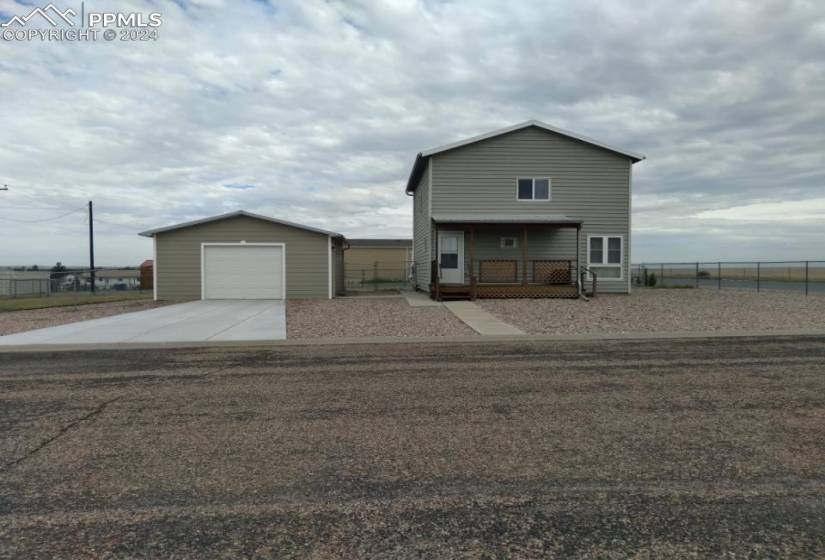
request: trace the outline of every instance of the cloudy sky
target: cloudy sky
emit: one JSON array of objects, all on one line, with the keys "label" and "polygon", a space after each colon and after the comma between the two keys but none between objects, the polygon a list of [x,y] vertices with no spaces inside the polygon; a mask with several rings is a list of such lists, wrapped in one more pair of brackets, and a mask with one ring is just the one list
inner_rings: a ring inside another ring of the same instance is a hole
[{"label": "cloudy sky", "polygon": [[[594,2],[500,1],[280,2],[227,0],[98,2],[85,0],[86,11],[161,12],[163,22],[157,42],[0,42],[0,181],[11,189],[0,193],[0,265],[87,261],[86,218],[82,211],[57,218],[93,199],[96,207],[98,264],[129,265],[151,256],[151,241],[135,236],[140,230],[241,208],[343,232],[349,236],[411,236],[411,202],[402,191],[416,152],[534,117],[649,157],[634,167],[633,260],[758,259],[825,258],[825,5],[822,1]],[[0,21],[31,11],[30,1],[0,0]],[[79,0],[54,3],[80,12]]]}]

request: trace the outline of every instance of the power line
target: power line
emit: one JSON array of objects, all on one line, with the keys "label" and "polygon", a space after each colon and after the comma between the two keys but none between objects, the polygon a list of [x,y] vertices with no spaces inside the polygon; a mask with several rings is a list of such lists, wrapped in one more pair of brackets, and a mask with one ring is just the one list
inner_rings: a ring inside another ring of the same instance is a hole
[{"label": "power line", "polygon": [[87,210],[87,207],[85,206],[72,210],[60,215],[49,218],[36,220],[23,220],[11,218],[0,216],[0,220],[2,220],[20,223],[40,223],[52,221],[57,220],[74,213]]},{"label": "power line", "polygon": [[[17,188],[10,190],[8,185],[4,185],[5,188],[1,188],[0,190],[9,191],[9,196],[3,196],[4,200],[8,202],[12,202],[14,198],[18,196],[27,198],[26,202],[34,204],[44,209],[50,209],[65,210],[66,206],[62,204],[55,204],[50,202],[44,201],[42,196],[39,197]],[[71,200],[71,202],[76,202],[75,200]]]}]

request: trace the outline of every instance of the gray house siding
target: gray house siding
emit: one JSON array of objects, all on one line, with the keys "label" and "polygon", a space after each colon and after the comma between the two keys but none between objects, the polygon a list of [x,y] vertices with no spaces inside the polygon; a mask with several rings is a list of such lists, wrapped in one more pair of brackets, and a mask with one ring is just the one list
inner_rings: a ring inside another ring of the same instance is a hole
[{"label": "gray house siding", "polygon": [[429,162],[416,188],[413,200],[414,209],[413,214],[415,282],[418,289],[428,291],[431,275],[431,258],[432,228],[430,206],[430,189],[429,180],[432,162]]},{"label": "gray house siding", "polygon": [[[431,213],[435,215],[478,215],[515,216],[529,214],[565,215],[583,220],[580,262],[587,263],[587,235],[610,234],[623,236],[623,255],[622,280],[599,280],[599,292],[628,292],[629,288],[628,276],[630,228],[630,194],[631,162],[629,158],[583,142],[537,128],[529,127],[431,156],[432,180],[427,196],[432,195]],[[519,202],[516,197],[516,179],[520,177],[549,177],[551,181],[551,201]],[[575,255],[575,229],[568,229],[547,239],[541,251],[552,259]],[[537,239],[537,231],[530,238]]]},{"label": "gray house siding", "polygon": [[239,216],[156,234],[157,299],[178,300],[195,300],[201,298],[201,242],[265,242],[285,244],[286,280],[286,298],[329,298],[329,235],[264,221],[244,216]]},{"label": "gray house siding", "polygon": [[[496,227],[494,231],[476,228],[474,233],[475,243],[475,260],[517,260],[518,281],[521,281],[523,268],[522,237],[523,233],[521,227]],[[552,226],[531,226],[528,230],[528,260],[576,260],[576,246],[575,229]],[[469,282],[469,248],[470,238],[469,233],[465,233],[465,282]],[[517,237],[517,248],[501,248],[500,237]],[[533,282],[532,265],[528,262],[528,282]],[[478,263],[474,272],[478,275]],[[447,225],[443,229],[450,229]]]}]

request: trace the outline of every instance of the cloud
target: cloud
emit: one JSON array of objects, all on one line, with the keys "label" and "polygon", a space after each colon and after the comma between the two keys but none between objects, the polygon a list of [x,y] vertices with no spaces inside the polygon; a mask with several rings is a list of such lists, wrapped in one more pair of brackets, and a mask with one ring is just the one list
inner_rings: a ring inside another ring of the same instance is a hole
[{"label": "cloud", "polygon": [[[133,264],[150,255],[152,243],[135,235],[140,230],[242,208],[358,236],[410,236],[412,206],[402,190],[416,152],[534,117],[649,156],[634,168],[634,259],[714,259],[746,252],[769,259],[781,255],[810,256],[825,242],[825,232],[809,202],[821,201],[825,177],[821,147],[825,142],[825,6],[815,2],[586,2],[521,1],[505,8],[493,1],[320,2],[211,1],[163,3],[129,0],[118,4],[119,11],[162,12],[159,40],[136,43],[0,43],[0,119],[0,183],[9,183],[11,191],[0,193],[0,215],[26,219],[48,218],[93,199],[98,217],[98,260],[104,264]],[[0,222],[0,228],[26,242],[3,245],[0,263],[85,262],[85,229],[81,215],[64,220],[34,224]],[[10,0],[0,0],[0,12],[27,13],[31,8]],[[112,9],[107,1],[86,0],[86,11]],[[771,218],[770,206],[785,203]]]}]

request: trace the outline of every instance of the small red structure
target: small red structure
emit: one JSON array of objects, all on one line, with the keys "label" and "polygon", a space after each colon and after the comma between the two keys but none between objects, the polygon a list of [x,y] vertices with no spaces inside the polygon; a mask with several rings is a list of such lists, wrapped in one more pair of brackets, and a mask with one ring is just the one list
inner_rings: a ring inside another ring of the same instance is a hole
[{"label": "small red structure", "polygon": [[139,268],[140,270],[140,290],[152,290],[154,286],[153,283],[153,271],[154,265],[153,260],[149,259],[142,262]]}]

